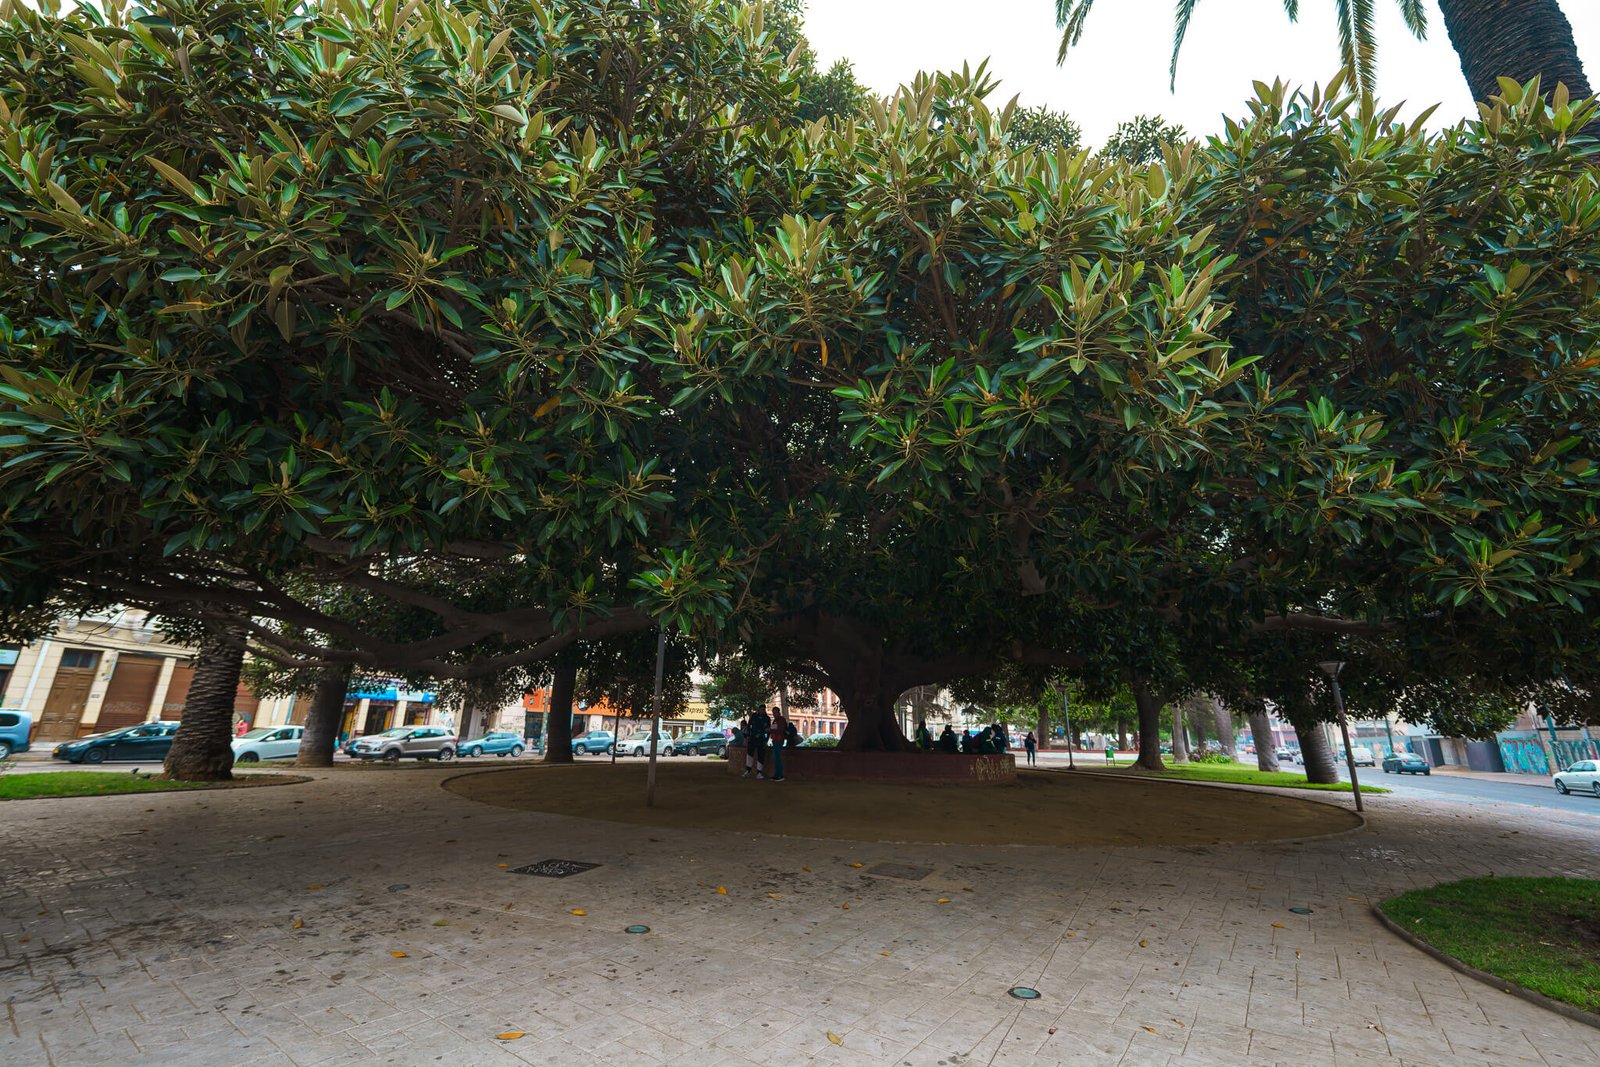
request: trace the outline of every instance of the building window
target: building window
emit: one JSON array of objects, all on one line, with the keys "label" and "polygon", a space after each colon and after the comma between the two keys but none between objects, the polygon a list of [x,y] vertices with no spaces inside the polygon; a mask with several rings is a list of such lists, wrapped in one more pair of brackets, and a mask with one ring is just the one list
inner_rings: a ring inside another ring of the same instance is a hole
[{"label": "building window", "polygon": [[61,668],[76,668],[91,669],[97,666],[99,657],[99,652],[82,649],[67,649],[63,651],[60,664]]}]

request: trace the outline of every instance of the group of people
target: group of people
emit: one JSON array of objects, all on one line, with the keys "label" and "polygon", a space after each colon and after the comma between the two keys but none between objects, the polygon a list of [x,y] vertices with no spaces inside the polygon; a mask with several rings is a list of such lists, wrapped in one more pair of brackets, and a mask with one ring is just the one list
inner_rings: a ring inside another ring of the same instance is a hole
[{"label": "group of people", "polygon": [[[925,721],[920,721],[915,736],[917,747],[924,751],[936,751],[949,754],[1003,754],[1014,746],[1006,724],[996,722],[975,733],[964,729],[959,734],[947,723],[937,739],[932,736]],[[1036,765],[1037,740],[1030,730],[1021,741],[1029,765]]]},{"label": "group of people", "polygon": [[745,768],[741,777],[749,778],[753,770],[756,780],[765,780],[765,767],[769,758],[774,772],[771,781],[784,781],[783,750],[799,746],[801,740],[797,729],[779,707],[774,705],[769,713],[759,709],[744,718],[736,728],[729,744],[733,747],[743,746],[745,751]]}]

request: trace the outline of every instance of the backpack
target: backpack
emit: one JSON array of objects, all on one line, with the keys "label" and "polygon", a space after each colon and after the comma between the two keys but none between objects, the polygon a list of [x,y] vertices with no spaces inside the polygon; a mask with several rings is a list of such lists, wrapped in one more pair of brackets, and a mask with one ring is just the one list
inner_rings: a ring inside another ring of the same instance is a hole
[{"label": "backpack", "polygon": [[771,719],[765,711],[758,711],[750,715],[749,726],[752,740],[759,738],[764,740],[771,725]]}]

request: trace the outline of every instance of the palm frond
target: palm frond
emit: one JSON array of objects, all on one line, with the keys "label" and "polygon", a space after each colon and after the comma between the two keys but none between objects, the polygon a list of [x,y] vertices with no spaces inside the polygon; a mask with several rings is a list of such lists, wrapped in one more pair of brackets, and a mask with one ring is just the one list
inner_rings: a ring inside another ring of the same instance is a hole
[{"label": "palm frond", "polygon": [[1299,0],[1284,0],[1283,5],[1287,16],[1290,21],[1294,22],[1298,20],[1299,10]]},{"label": "palm frond", "polygon": [[1177,0],[1173,49],[1169,71],[1169,91],[1175,92],[1176,69],[1180,50],[1188,29],[1197,0]]},{"label": "palm frond", "polygon": [[1337,0],[1336,11],[1342,64],[1352,71],[1358,91],[1371,91],[1374,77],[1374,44],[1372,28],[1372,0]]},{"label": "palm frond", "polygon": [[1417,39],[1426,39],[1427,21],[1426,8],[1423,0],[1398,0],[1403,18],[1408,28]]},{"label": "palm frond", "polygon": [[1084,22],[1093,4],[1093,0],[1056,0],[1056,24],[1063,32],[1056,61],[1058,66],[1063,64],[1070,48],[1078,43],[1082,34]]}]

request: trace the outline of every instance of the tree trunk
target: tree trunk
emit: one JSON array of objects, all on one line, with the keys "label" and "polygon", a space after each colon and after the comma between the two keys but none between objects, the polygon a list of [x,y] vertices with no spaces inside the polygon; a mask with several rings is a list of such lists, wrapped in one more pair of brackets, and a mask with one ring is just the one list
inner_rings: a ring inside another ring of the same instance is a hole
[{"label": "tree trunk", "polygon": [[1321,723],[1290,718],[1298,737],[1308,783],[1334,784],[1339,782],[1336,757]]},{"label": "tree trunk", "polygon": [[235,705],[245,650],[245,642],[241,631],[219,628],[207,631],[202,640],[183,716],[164,764],[165,777],[182,781],[226,781],[232,778],[233,753],[232,748]]},{"label": "tree trunk", "polygon": [[1119,716],[1116,725],[1119,751],[1127,751],[1129,747],[1127,735],[1127,721]]},{"label": "tree trunk", "polygon": [[1210,700],[1214,721],[1222,751],[1230,761],[1236,760],[1236,752],[1232,713],[1225,703],[1218,697],[1212,696]]},{"label": "tree trunk", "polygon": [[1255,746],[1259,771],[1277,772],[1280,768],[1276,755],[1276,748],[1269,717],[1262,701],[1258,698],[1251,697],[1247,706],[1251,709],[1248,718]]},{"label": "tree trunk", "polygon": [[331,669],[323,673],[314,691],[311,704],[307,712],[302,739],[295,762],[298,767],[332,767],[351,672],[349,667]]},{"label": "tree trunk", "polygon": [[848,722],[838,744],[839,750],[897,752],[910,750],[912,746],[902,732],[895,709],[894,697],[880,691],[838,692]]},{"label": "tree trunk", "polygon": [[1194,733],[1194,745],[1191,751],[1191,757],[1197,757],[1206,751],[1206,735],[1205,731],[1206,719],[1209,709],[1204,709],[1206,713],[1202,713],[1201,705],[1203,698],[1196,696],[1185,702],[1185,721],[1192,724]]},{"label": "tree trunk", "polygon": [[1039,706],[1038,711],[1037,731],[1035,735],[1038,747],[1041,751],[1048,748],[1051,736],[1050,731],[1051,727],[1050,706],[1048,701]]},{"label": "tree trunk", "polygon": [[1188,740],[1184,720],[1182,702],[1172,704],[1172,751],[1174,762],[1182,763],[1189,760]]},{"label": "tree trunk", "polygon": [[1482,102],[1499,92],[1497,77],[1505,76],[1524,84],[1536,75],[1541,78],[1541,91],[1548,96],[1559,82],[1565,84],[1572,98],[1588,97],[1592,93],[1577,50],[1572,28],[1556,0],[1439,0],[1446,30],[1474,98]]},{"label": "tree trunk", "polygon": [[1151,691],[1144,681],[1135,679],[1132,686],[1139,719],[1139,755],[1134,766],[1151,771],[1165,771],[1165,767],[1160,750],[1160,732],[1162,716],[1162,703]]},{"label": "tree trunk", "polygon": [[562,656],[555,665],[546,725],[544,762],[550,764],[569,764],[574,762],[572,747],[572,707],[577,675],[577,659],[571,656]]}]

